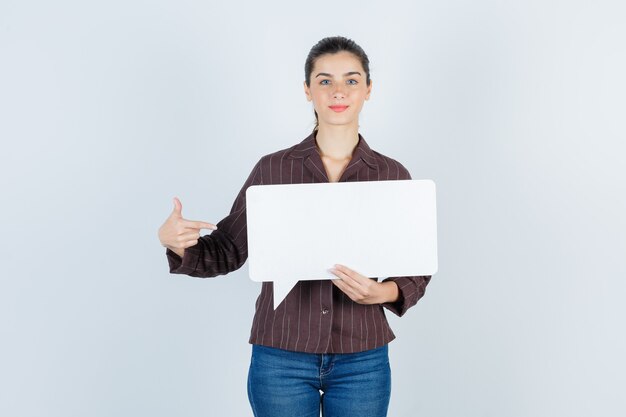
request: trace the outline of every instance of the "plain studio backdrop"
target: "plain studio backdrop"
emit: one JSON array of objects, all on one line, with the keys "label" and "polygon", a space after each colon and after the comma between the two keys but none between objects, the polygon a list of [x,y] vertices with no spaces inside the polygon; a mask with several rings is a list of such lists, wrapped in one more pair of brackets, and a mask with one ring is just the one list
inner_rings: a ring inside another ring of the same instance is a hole
[{"label": "plain studio backdrop", "polygon": [[187,219],[217,222],[227,215],[240,188],[260,156],[300,143],[313,128],[313,109],[303,94],[304,62],[309,49],[324,36],[341,35],[354,39],[370,56],[373,91],[360,116],[360,130],[372,148],[402,162],[416,179],[434,179],[438,188],[439,269],[421,300],[402,318],[386,313],[398,338],[390,344],[393,385],[389,416],[469,417],[626,416],[625,259],[626,172],[624,167],[626,102],[625,7],[621,1],[541,1],[273,2],[143,1],[1,1],[0,6],[0,182],[1,186],[0,415],[9,417],[130,416],[251,416],[245,387],[250,351],[248,339],[259,284],[248,279],[247,266],[229,275],[206,279],[171,274],[156,232],[173,208],[172,197],[179,196]]}]

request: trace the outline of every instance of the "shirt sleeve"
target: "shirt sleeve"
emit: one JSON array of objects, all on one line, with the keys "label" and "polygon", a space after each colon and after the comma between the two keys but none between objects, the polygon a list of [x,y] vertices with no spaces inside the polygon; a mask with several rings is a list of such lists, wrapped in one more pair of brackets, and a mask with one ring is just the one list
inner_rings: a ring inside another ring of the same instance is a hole
[{"label": "shirt sleeve", "polygon": [[414,276],[392,277],[386,278],[381,282],[393,281],[397,284],[399,291],[399,297],[397,301],[380,304],[401,318],[404,315],[408,309],[416,304],[419,299],[424,296],[426,287],[430,281],[432,276],[428,275],[429,276]]},{"label": "shirt sleeve", "polygon": [[246,190],[250,185],[262,185],[261,172],[261,160],[259,160],[248,177],[235,199],[229,214],[216,224],[217,228],[207,235],[200,236],[196,245],[185,249],[183,257],[181,257],[167,247],[166,252],[170,273],[175,274],[184,274],[195,277],[213,277],[226,274],[240,268],[248,258],[248,250],[246,214]]},{"label": "shirt sleeve", "polygon": [[[381,282],[393,281],[397,284],[399,292],[399,298],[394,302],[380,304],[401,318],[408,309],[416,304],[418,300],[424,296],[426,287],[432,278],[431,274],[422,276],[413,276],[391,277],[386,278]],[[399,171],[399,179],[411,180],[412,178],[408,170],[398,162],[401,169]]]}]

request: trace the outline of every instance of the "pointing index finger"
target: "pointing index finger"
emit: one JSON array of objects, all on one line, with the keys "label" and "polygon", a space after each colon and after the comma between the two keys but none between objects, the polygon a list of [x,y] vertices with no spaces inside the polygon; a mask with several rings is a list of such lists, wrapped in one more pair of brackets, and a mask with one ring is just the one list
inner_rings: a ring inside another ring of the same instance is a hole
[{"label": "pointing index finger", "polygon": [[217,226],[213,224],[205,222],[200,221],[182,220],[182,224],[184,227],[196,229],[209,229],[216,230]]}]

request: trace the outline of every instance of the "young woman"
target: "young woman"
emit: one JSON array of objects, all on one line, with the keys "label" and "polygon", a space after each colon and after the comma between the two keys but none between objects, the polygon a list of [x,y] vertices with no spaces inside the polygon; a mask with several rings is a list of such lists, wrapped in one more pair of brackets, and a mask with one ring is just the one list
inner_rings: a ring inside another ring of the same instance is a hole
[{"label": "young woman", "polygon": [[[377,417],[386,415],[390,398],[391,376],[387,345],[395,337],[386,320],[384,307],[400,317],[423,296],[431,276],[389,277],[380,282],[364,276],[344,265],[336,265],[333,272],[340,280],[299,281],[277,309],[273,309],[273,282],[264,282],[258,298],[249,341],[253,345],[248,378],[248,399],[256,417],[309,416],[342,416]],[[247,258],[246,208],[245,193],[249,185],[411,179],[406,168],[396,160],[372,150],[358,131],[358,117],[365,100],[369,99],[372,86],[367,55],[354,41],[343,37],[327,37],[318,42],[310,51],[305,64],[304,93],[313,106],[317,123],[312,133],[299,143],[260,158],[241,189],[229,215],[216,224],[187,220],[182,217],[180,200],[174,199],[174,210],[159,230],[159,238],[166,251],[170,272],[198,277],[212,277],[229,273],[241,267]],[[214,230],[210,235],[199,236],[202,228]]]}]

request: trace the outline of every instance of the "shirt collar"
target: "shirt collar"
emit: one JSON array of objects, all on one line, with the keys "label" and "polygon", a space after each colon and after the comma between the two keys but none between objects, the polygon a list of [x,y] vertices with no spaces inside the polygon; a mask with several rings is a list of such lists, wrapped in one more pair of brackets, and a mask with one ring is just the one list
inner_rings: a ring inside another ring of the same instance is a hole
[{"label": "shirt collar", "polygon": [[[307,158],[314,153],[317,153],[315,138],[317,131],[314,131],[297,145],[295,147],[287,157],[288,159],[301,158]],[[375,155],[361,134],[359,133],[359,140],[353,154],[353,158],[359,157],[368,165],[373,168],[377,168],[378,166]]]}]

